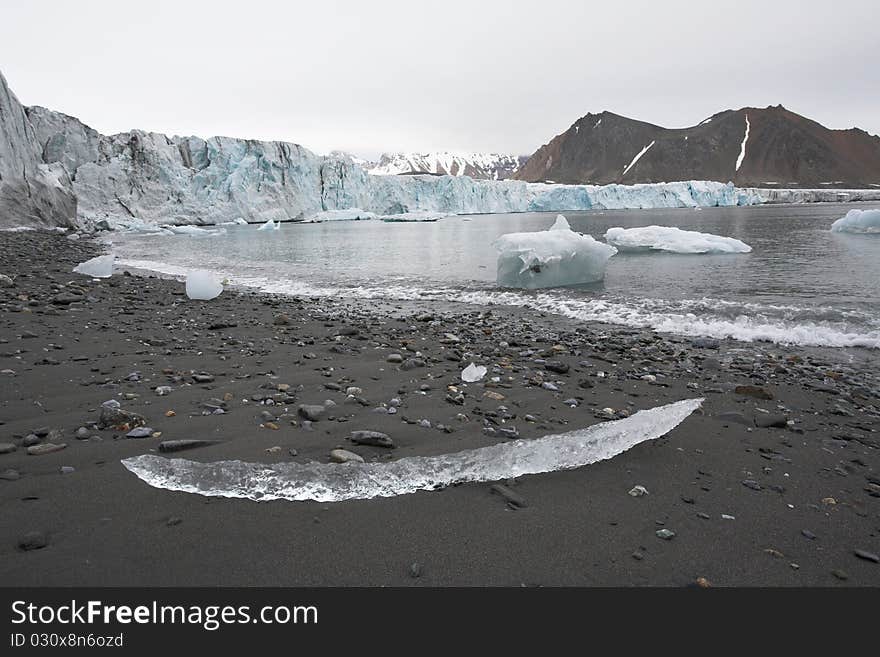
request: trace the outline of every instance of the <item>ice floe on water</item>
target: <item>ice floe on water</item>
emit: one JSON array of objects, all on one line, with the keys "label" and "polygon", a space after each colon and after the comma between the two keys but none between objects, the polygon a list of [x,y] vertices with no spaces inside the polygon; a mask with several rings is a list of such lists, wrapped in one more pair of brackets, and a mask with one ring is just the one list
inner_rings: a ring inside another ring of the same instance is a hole
[{"label": "ice floe on water", "polygon": [[497,282],[500,287],[531,289],[558,287],[597,282],[603,279],[608,259],[618,252],[616,248],[599,242],[589,235],[582,235],[571,230],[565,217],[559,214],[552,227],[546,231],[513,233],[503,235],[492,243],[499,253],[497,261]]},{"label": "ice floe on water", "polygon": [[281,222],[276,222],[269,218],[264,224],[260,225],[258,229],[259,231],[272,230],[279,230],[281,226]]},{"label": "ice floe on water", "polygon": [[81,263],[74,267],[73,272],[96,278],[107,278],[112,277],[115,258],[111,253],[110,255],[97,256]]},{"label": "ice floe on water", "polygon": [[614,457],[643,442],[661,437],[676,427],[701,405],[702,398],[684,400],[638,412],[626,419],[601,423],[585,428],[535,439],[521,439],[471,450],[436,456],[402,458],[396,461],[379,463],[255,463],[239,461],[222,461],[205,463],[182,459],[170,459],[150,454],[124,459],[122,464],[146,483],[157,488],[211,496],[248,499],[258,501],[278,500],[331,502],[396,496],[424,490],[437,490],[458,483],[495,481],[522,476],[577,468]]},{"label": "ice floe on water", "polygon": [[188,272],[186,278],[185,287],[187,296],[191,299],[198,300],[210,300],[215,298],[221,294],[223,290],[223,285],[221,280],[211,272],[202,270]]},{"label": "ice floe on water", "polygon": [[320,223],[332,221],[349,221],[372,220],[376,219],[377,215],[372,212],[365,211],[359,208],[350,208],[352,209],[332,210],[327,210],[315,213],[305,219],[303,223]]},{"label": "ice floe on water", "polygon": [[854,209],[847,212],[845,216],[837,220],[832,224],[831,231],[833,232],[863,234],[880,234],[880,209],[874,209],[864,210]]},{"label": "ice floe on water", "polygon": [[613,227],[605,231],[605,240],[621,252],[664,252],[686,254],[748,253],[753,250],[750,246],[737,239],[701,232],[684,230],[674,227],[651,225],[653,226],[631,228]]}]

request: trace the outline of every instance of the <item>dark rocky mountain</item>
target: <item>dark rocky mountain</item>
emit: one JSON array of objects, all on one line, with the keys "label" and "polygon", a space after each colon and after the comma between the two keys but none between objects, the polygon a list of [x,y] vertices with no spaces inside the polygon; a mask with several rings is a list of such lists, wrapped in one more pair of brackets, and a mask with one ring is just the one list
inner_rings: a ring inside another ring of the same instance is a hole
[{"label": "dark rocky mountain", "polygon": [[536,151],[514,176],[519,180],[564,183],[641,183],[698,180],[732,181],[740,187],[827,187],[880,188],[880,138],[859,129],[832,130],[780,106],[723,111],[690,128],[669,129],[606,112],[585,115],[564,132]]}]

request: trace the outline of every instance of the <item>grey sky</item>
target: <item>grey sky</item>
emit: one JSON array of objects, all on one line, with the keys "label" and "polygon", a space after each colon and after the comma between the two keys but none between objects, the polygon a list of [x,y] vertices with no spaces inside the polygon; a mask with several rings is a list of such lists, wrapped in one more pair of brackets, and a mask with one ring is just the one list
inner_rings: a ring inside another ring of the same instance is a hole
[{"label": "grey sky", "polygon": [[531,153],[582,115],[604,109],[670,127],[690,126],[721,109],[780,104],[833,128],[859,127],[880,134],[880,46],[876,0],[703,2],[622,0],[617,2],[444,0],[440,2],[311,0],[307,2],[152,0],[148,2],[114,1],[0,0],[0,68],[23,104],[40,104],[75,116],[104,133],[138,128],[173,134],[222,135],[295,141],[321,153],[336,148],[369,155],[385,150],[462,150]]}]

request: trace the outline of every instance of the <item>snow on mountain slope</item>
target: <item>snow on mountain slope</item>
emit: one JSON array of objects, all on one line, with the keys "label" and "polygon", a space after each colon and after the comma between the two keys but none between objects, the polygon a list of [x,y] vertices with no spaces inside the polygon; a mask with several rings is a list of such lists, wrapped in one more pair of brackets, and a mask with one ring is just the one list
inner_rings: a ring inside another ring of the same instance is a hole
[{"label": "snow on mountain slope", "polygon": [[439,175],[466,176],[477,179],[502,180],[511,177],[525,161],[527,157],[493,153],[465,153],[441,151],[429,153],[384,153],[376,164],[366,167],[369,173],[375,175],[428,174]]}]

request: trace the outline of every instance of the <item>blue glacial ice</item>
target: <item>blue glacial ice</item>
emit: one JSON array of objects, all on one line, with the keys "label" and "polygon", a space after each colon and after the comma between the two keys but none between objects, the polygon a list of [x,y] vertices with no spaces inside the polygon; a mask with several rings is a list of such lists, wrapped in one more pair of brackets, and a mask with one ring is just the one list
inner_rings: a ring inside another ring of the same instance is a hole
[{"label": "blue glacial ice", "polygon": [[604,237],[607,242],[622,252],[663,252],[683,254],[703,254],[748,253],[752,250],[750,246],[739,240],[707,233],[683,230],[676,227],[656,226],[628,228],[614,227],[607,230]]},{"label": "blue glacial ice", "polygon": [[872,209],[866,210],[852,209],[845,216],[837,220],[832,224],[831,231],[833,232],[863,234],[880,234],[880,209]]},{"label": "blue glacial ice", "polygon": [[614,247],[597,241],[592,236],[579,234],[571,230],[564,216],[558,215],[555,224],[547,231],[512,233],[500,236],[493,244],[499,254],[497,260],[497,282],[500,287],[531,289],[558,287],[597,282],[604,278],[607,261],[618,251]]},{"label": "blue glacial ice", "polygon": [[572,469],[612,458],[644,442],[661,437],[676,427],[701,405],[702,398],[684,400],[638,412],[626,419],[601,423],[585,428],[536,439],[521,439],[476,449],[437,456],[401,458],[395,461],[376,463],[255,463],[239,461],[198,462],[184,459],[170,459],[150,454],[124,459],[122,464],[143,481],[156,488],[220,497],[249,499],[259,501],[279,500],[331,502],[403,495],[421,491],[437,490],[458,483],[496,481],[526,475]]}]

